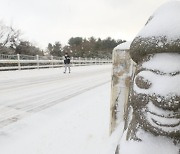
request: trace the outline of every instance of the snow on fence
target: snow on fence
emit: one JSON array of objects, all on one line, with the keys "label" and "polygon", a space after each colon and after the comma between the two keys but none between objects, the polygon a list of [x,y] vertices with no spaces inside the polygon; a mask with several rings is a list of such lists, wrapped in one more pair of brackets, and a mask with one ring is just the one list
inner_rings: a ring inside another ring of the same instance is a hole
[{"label": "snow on fence", "polygon": [[[18,55],[10,55],[0,54],[0,70],[12,70],[31,69],[38,68],[36,69],[43,68],[50,68],[61,67],[64,65],[64,61],[63,57],[49,56],[41,56],[37,55],[35,56],[16,54]],[[98,65],[111,63],[113,61],[110,59],[90,58],[72,57],[71,58],[71,62],[72,66],[76,66],[91,65]]]}]

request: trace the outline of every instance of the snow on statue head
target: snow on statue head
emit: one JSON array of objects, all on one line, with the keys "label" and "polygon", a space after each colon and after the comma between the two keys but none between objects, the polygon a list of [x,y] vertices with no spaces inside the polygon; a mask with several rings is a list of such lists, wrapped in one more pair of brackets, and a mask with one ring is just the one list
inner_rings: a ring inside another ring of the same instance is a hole
[{"label": "snow on statue head", "polygon": [[[150,136],[154,138],[161,138],[172,141],[173,145],[177,148],[177,154],[180,147],[180,1],[171,1],[163,5],[152,15],[148,21],[145,26],[135,38],[132,43],[130,49],[130,53],[131,57],[137,64],[137,68],[134,79],[133,84],[131,88],[128,105],[125,128],[126,137],[125,137],[127,141],[140,141],[149,140]],[[146,135],[150,135],[147,137]],[[172,150],[172,154],[174,154]]]}]

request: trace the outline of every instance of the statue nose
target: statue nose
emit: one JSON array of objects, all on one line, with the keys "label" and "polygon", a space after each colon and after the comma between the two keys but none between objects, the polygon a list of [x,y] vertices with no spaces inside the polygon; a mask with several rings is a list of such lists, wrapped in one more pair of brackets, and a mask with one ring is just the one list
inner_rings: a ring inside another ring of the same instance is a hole
[{"label": "statue nose", "polygon": [[168,97],[160,96],[152,96],[151,98],[154,105],[159,107],[160,108],[167,110],[178,111],[180,108],[180,103],[179,99],[180,101],[180,96],[170,96],[172,97],[166,96]]}]

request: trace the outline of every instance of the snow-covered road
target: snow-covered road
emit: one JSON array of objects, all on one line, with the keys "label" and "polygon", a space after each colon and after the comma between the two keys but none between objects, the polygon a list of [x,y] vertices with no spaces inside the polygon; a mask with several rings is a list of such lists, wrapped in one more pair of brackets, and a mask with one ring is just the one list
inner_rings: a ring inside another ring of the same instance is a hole
[{"label": "snow-covered road", "polygon": [[72,74],[63,74],[63,68],[51,69],[34,70],[14,71],[4,72],[0,72],[0,128],[1,128],[26,116],[62,102],[63,101],[72,98],[72,97],[99,86],[111,81],[110,80],[111,70],[111,65],[101,65],[97,66],[90,66],[76,67],[72,68]]},{"label": "snow-covered road", "polygon": [[63,68],[57,69],[34,70],[26,71],[20,71],[0,72],[0,109],[1,126],[0,131],[0,154],[111,154],[114,152],[122,130],[121,128],[110,137],[109,135],[110,105],[110,93],[111,65],[105,65],[103,66],[94,66],[74,67],[72,74],[63,74]]}]

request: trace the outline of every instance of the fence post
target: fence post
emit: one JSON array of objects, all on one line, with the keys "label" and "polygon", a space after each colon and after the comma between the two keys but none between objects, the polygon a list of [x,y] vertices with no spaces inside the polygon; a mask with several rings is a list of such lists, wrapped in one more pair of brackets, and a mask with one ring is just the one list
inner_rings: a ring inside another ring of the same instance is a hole
[{"label": "fence post", "polygon": [[20,56],[21,55],[17,54],[18,66],[18,70],[21,70],[20,60]]},{"label": "fence post", "polygon": [[39,55],[36,55],[37,65],[37,69],[39,69]]},{"label": "fence post", "polygon": [[85,62],[86,66],[88,63],[87,62],[87,58],[85,58]]},{"label": "fence post", "polygon": [[51,66],[53,69],[53,56],[51,54]]},{"label": "fence post", "polygon": [[81,57],[79,57],[79,67],[81,64]]},{"label": "fence post", "polygon": [[75,59],[72,57],[71,63],[73,67],[73,63],[74,61],[73,60]]}]

